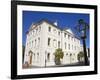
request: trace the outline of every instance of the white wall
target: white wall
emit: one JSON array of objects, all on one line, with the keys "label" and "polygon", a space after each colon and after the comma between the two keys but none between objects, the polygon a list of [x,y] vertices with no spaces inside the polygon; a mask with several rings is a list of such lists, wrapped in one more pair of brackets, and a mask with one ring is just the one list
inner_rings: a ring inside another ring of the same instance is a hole
[{"label": "white wall", "polygon": [[[11,57],[10,46],[11,42],[10,44],[11,38],[10,40],[11,36],[10,35],[11,29],[10,20],[11,22],[10,18],[11,20],[10,7],[10,0],[0,0],[0,80],[10,80],[10,67],[11,63],[10,61]],[[96,75],[92,75],[78,76],[60,77],[50,78],[46,78],[32,79],[33,80],[99,80],[100,78],[100,74]],[[99,4],[100,2],[99,2],[100,0],[40,0],[41,1],[57,2],[64,3],[76,3],[80,4],[78,3],[87,4]],[[98,59],[99,63],[98,61],[99,64],[98,67],[100,67],[100,58],[100,54],[98,54],[99,58]],[[100,53],[100,46],[99,44],[98,48],[99,47],[98,51],[99,51],[98,53]],[[98,14],[100,14],[100,4],[99,6],[99,10]],[[100,21],[100,15],[98,16],[99,20],[97,21]],[[100,41],[100,37],[99,36],[98,41]],[[100,30],[100,27],[98,27],[98,30]],[[100,34],[100,31],[98,31],[98,34]],[[97,25],[100,26],[100,23]],[[99,74],[100,72],[100,68],[99,69]],[[100,44],[100,42],[97,43]],[[38,1],[39,1],[39,0],[35,0]],[[28,80],[30,79],[25,79]]]}]

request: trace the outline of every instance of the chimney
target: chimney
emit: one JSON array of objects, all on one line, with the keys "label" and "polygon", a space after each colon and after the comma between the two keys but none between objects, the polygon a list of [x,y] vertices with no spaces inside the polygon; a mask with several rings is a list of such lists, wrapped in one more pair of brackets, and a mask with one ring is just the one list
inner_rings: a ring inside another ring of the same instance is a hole
[{"label": "chimney", "polygon": [[58,25],[57,20],[54,22],[55,27],[56,26]]}]

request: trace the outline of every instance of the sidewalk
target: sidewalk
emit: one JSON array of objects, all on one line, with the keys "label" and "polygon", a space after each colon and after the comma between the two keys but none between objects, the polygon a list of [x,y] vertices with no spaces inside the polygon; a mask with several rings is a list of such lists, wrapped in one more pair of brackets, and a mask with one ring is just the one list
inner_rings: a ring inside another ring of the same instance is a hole
[{"label": "sidewalk", "polygon": [[38,66],[31,66],[27,68],[24,69],[36,68],[45,68],[58,67],[67,67],[80,66],[88,66],[90,65],[85,65],[82,61],[81,63],[77,63],[67,64],[56,65],[52,66],[46,66],[42,67]]}]

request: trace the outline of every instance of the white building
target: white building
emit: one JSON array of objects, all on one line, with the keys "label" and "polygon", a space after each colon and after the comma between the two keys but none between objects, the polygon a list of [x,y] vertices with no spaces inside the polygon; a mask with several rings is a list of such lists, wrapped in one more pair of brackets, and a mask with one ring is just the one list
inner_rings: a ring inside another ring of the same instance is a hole
[{"label": "white building", "polygon": [[25,50],[24,63],[26,63],[26,62],[30,65],[35,66],[39,66],[41,67],[46,66],[50,66],[55,65],[54,58],[54,53],[57,48],[61,48],[63,50],[64,54],[64,56],[62,60],[61,61],[62,64],[70,64],[78,62],[77,55],[81,50],[81,46],[80,41],[74,34],[71,30],[72,29],[66,29],[62,30],[59,28],[58,27],[57,22],[53,23],[48,22],[50,21],[44,20],[39,21],[38,23],[32,24],[28,32],[27,33],[26,43]]}]

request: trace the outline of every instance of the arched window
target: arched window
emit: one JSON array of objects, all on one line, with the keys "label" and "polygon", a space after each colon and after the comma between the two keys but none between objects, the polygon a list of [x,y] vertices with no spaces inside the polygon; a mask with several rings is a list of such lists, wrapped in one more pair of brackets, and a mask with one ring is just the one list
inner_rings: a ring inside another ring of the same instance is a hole
[{"label": "arched window", "polygon": [[33,53],[30,49],[28,56],[29,54],[29,64],[32,64],[32,57]]},{"label": "arched window", "polygon": [[69,55],[72,56],[72,54]]}]

